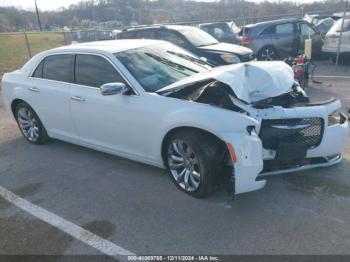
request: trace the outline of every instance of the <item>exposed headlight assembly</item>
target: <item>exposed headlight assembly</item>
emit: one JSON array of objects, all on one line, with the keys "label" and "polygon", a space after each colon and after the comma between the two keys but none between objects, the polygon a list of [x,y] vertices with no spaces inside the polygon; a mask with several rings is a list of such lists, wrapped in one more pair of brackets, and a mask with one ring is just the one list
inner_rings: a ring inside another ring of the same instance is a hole
[{"label": "exposed headlight assembly", "polygon": [[330,126],[338,124],[343,124],[347,121],[347,117],[341,112],[336,112],[338,111],[331,113],[328,117],[328,126]]},{"label": "exposed headlight assembly", "polygon": [[231,54],[224,54],[219,56],[227,63],[234,64],[239,63],[241,62],[239,57],[237,55]]}]

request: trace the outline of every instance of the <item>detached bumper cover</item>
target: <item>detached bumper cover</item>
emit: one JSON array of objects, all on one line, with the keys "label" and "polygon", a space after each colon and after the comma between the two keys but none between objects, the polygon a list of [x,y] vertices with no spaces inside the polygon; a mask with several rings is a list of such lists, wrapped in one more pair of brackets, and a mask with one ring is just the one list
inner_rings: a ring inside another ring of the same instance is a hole
[{"label": "detached bumper cover", "polygon": [[234,190],[235,194],[243,193],[258,190],[264,187],[266,181],[256,181],[257,175],[261,172],[263,168],[262,151],[262,146],[260,138],[254,134],[250,135],[246,134],[223,134],[225,141],[233,146],[237,160],[234,166],[235,186]]}]

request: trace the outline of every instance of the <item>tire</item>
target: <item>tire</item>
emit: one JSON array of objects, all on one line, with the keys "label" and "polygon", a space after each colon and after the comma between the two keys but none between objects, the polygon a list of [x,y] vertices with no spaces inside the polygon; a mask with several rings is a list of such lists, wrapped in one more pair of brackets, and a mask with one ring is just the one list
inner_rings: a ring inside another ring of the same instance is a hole
[{"label": "tire", "polygon": [[207,196],[217,188],[218,183],[217,183],[220,172],[223,153],[223,147],[216,141],[204,134],[193,131],[180,131],[173,134],[168,138],[165,147],[166,156],[165,158],[167,167],[171,178],[175,185],[182,191],[196,198],[202,198]]},{"label": "tire", "polygon": [[15,111],[15,117],[17,121],[18,126],[24,138],[31,143],[36,144],[42,144],[46,143],[49,139],[46,130],[43,125],[40,119],[33,109],[25,102],[21,102],[16,106]]},{"label": "tire", "polygon": [[267,47],[263,47],[258,53],[258,60],[267,61],[272,61],[278,59],[278,53],[276,49],[274,47],[270,46],[265,46]]}]

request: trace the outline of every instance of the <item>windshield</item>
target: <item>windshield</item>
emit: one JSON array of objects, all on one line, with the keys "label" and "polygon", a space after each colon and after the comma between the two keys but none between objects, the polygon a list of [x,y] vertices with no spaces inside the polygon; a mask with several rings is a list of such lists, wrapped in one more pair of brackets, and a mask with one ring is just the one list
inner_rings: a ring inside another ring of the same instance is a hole
[{"label": "windshield", "polygon": [[191,54],[171,44],[159,44],[116,53],[115,55],[119,60],[144,88],[148,92],[154,92],[158,90],[199,72],[208,71],[211,67],[207,64]]},{"label": "windshield", "polygon": [[210,35],[202,30],[201,30],[197,28],[185,28],[178,31],[184,36],[185,36],[190,43],[197,47],[213,45],[213,44],[217,44],[218,42],[215,38]]},{"label": "windshield", "polygon": [[[333,33],[339,32],[341,31],[342,23],[343,19],[339,19],[334,25],[331,29],[330,32]],[[350,31],[350,18],[346,18],[344,21],[344,23],[343,32],[347,32]]]}]

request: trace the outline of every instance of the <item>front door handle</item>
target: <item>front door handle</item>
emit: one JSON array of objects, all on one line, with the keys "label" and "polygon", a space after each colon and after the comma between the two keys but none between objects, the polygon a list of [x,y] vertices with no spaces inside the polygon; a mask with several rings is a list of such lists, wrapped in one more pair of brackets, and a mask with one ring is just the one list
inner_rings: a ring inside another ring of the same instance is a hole
[{"label": "front door handle", "polygon": [[31,91],[34,92],[40,92],[40,89],[36,87],[31,87],[27,89]]},{"label": "front door handle", "polygon": [[80,101],[81,102],[86,100],[82,97],[80,96],[79,96],[72,96],[71,99],[75,101]]}]

